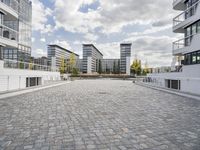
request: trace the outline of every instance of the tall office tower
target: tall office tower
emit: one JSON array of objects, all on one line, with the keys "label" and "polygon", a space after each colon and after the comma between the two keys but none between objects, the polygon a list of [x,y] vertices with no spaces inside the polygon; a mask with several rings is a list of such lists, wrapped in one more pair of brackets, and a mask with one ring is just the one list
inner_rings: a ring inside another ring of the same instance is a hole
[{"label": "tall office tower", "polygon": [[31,27],[32,19],[32,3],[28,0],[0,0],[0,58],[3,59],[10,59],[29,62],[30,61],[31,51],[31,39],[32,25]]},{"label": "tall office tower", "polygon": [[100,68],[99,67],[101,66],[101,62],[103,58],[103,54],[92,44],[83,44],[83,60],[82,65],[83,65],[82,69],[83,73],[89,73],[87,74],[98,72]]},{"label": "tall office tower", "polygon": [[131,54],[132,44],[130,43],[123,43],[121,44],[120,45],[120,73],[123,74],[130,75],[130,64]]}]

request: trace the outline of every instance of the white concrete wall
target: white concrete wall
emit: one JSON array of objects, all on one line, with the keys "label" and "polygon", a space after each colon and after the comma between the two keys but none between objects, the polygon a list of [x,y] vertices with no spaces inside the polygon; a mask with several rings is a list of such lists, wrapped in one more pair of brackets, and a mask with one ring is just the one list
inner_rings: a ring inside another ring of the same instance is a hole
[{"label": "white concrete wall", "polygon": [[126,74],[129,75],[130,75],[130,57],[126,57]]},{"label": "white concrete wall", "polygon": [[[13,69],[9,69],[1,67],[0,68],[0,92],[14,90],[26,88],[26,78],[29,77],[41,77],[42,83],[43,85],[45,81],[52,80],[60,80],[60,73],[58,72],[53,72],[41,71],[29,70]],[[0,61],[0,64],[2,64],[2,61]]]},{"label": "white concrete wall", "polygon": [[175,80],[180,80],[181,82],[181,91],[186,92],[193,93],[191,94],[196,94],[200,95],[200,64],[196,64],[198,65],[193,65],[183,66],[183,72],[179,72],[163,73],[152,74],[148,74],[148,77],[152,77],[150,78],[155,79],[156,82],[153,83],[153,85],[158,86],[165,87],[165,81],[166,79]]}]

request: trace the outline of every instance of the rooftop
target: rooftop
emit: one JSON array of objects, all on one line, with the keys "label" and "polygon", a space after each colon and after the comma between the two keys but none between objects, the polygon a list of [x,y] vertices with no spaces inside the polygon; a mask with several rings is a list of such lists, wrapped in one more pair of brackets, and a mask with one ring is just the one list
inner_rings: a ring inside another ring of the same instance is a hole
[{"label": "rooftop", "polygon": [[66,51],[66,52],[73,53],[77,56],[79,57],[79,55],[73,52],[62,47],[56,44],[51,44],[47,46],[52,47],[56,47]]},{"label": "rooftop", "polygon": [[91,46],[94,47],[103,57],[103,54],[92,44],[83,44],[83,46]]}]

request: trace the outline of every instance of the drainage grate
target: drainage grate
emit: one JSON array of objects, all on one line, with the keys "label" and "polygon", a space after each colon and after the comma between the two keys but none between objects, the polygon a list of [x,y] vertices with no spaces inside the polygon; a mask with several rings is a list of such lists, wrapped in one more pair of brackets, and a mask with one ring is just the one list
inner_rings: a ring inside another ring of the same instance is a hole
[{"label": "drainage grate", "polygon": [[105,95],[109,93],[106,92],[100,92],[97,94]]}]

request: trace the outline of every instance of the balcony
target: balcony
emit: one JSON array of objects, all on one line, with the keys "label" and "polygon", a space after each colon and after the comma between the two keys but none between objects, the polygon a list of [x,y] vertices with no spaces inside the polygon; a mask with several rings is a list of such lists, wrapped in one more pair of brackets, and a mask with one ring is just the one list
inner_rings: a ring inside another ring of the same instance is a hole
[{"label": "balcony", "polygon": [[185,6],[186,7],[184,3],[186,1],[184,0],[173,0],[173,9],[176,10],[185,10]]},{"label": "balcony", "polygon": [[173,55],[183,55],[183,54],[199,50],[200,45],[199,40],[200,42],[200,33],[195,33],[197,34],[191,35],[189,36],[181,39],[174,42],[173,43]]},{"label": "balcony", "polygon": [[199,12],[200,14],[200,9],[199,5],[200,1],[196,2],[193,6],[190,7],[180,14],[173,19],[173,31],[176,33],[183,33],[185,32],[184,27],[189,25],[193,23],[199,19],[200,19]]},{"label": "balcony", "polygon": [[1,0],[0,3],[0,9],[6,13],[8,16],[8,14],[16,18],[18,18],[18,16],[19,4],[17,0],[9,0],[11,1],[5,0]]},{"label": "balcony", "polygon": [[0,34],[1,44],[7,46],[14,47],[18,47],[18,32],[4,25],[0,25]]}]

